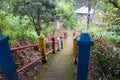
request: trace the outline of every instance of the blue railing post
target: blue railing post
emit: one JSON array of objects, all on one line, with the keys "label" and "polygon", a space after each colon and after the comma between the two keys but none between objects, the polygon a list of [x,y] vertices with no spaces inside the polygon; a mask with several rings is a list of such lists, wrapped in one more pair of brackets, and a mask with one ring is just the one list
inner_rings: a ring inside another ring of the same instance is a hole
[{"label": "blue railing post", "polygon": [[93,46],[93,41],[91,37],[88,33],[85,32],[81,33],[78,37],[77,41],[78,47],[78,58],[77,71],[77,80],[87,80],[88,70],[89,61],[90,51],[90,47]]},{"label": "blue railing post", "polygon": [[3,74],[3,78],[4,76],[5,80],[21,80],[19,79],[18,78],[18,77],[15,66],[12,55],[11,54],[10,47],[8,43],[9,37],[5,36],[4,35],[0,33],[0,69],[1,67]]}]

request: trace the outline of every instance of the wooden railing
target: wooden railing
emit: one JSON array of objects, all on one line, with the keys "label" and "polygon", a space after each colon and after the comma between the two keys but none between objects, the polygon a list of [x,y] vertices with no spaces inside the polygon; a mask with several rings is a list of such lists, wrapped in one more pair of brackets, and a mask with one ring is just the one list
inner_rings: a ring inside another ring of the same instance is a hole
[{"label": "wooden railing", "polygon": [[[11,48],[11,51],[15,51],[24,49],[33,47],[37,47],[42,43],[36,43],[38,44],[34,44],[23,46],[18,47],[14,48]],[[19,69],[17,69],[17,72],[21,72],[23,70],[27,68],[39,60],[43,59],[42,58],[42,56],[37,59],[31,62],[24,66]],[[46,49],[46,55],[48,55],[53,52],[53,49],[50,49],[48,52]],[[50,42],[46,42],[46,44],[53,43],[53,41],[48,41]],[[57,48],[61,46],[56,46],[55,46],[57,51],[59,49]],[[56,40],[56,44],[59,44],[58,40],[57,42]]]},{"label": "wooden railing", "polygon": [[[52,41],[46,42],[45,43],[45,39],[41,36],[40,38],[39,36],[39,43],[29,45],[17,47],[15,48],[11,48],[10,50],[10,46],[8,42],[9,38],[9,37],[2,34],[0,34],[0,54],[1,52],[0,57],[0,67],[3,73],[5,79],[8,80],[20,80],[20,77],[16,74],[19,72],[27,68],[33,64],[40,60],[44,61],[45,60],[45,56],[49,54],[50,53],[56,52],[56,50],[60,50],[60,48],[63,48],[63,43],[60,42],[63,42],[61,38],[60,37],[61,41],[59,39],[58,41],[54,39]],[[13,58],[11,54],[12,54],[11,52],[24,49],[28,48],[37,47],[35,46],[39,46],[39,49],[42,56],[38,58],[33,61],[32,61],[26,65],[25,65],[20,68],[16,70],[14,60],[13,62]],[[46,47],[44,46],[48,43],[52,43],[52,49],[50,49],[50,50],[46,52]],[[60,44],[62,45],[59,45]]]}]

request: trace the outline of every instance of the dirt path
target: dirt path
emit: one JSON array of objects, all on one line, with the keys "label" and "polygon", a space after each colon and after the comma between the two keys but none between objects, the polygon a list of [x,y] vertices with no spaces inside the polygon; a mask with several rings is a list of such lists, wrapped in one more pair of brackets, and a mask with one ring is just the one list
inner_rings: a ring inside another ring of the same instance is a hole
[{"label": "dirt path", "polygon": [[62,50],[58,53],[57,54],[55,58],[53,59],[52,63],[48,66],[47,67],[45,71],[40,75],[39,76],[39,77],[34,80],[75,80],[75,75],[76,77],[75,72],[75,67],[73,63],[73,58],[72,43],[73,43],[72,40],[72,36],[69,36],[72,34],[70,34],[65,42],[66,45],[63,50]]}]

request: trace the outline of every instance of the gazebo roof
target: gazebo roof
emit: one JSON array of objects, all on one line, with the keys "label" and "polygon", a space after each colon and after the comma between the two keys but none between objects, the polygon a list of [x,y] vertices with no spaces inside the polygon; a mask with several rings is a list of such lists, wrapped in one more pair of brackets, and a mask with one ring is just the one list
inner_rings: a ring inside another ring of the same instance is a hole
[{"label": "gazebo roof", "polygon": [[[84,6],[80,8],[75,11],[76,14],[88,14],[88,7]],[[94,12],[94,9],[92,7],[90,13],[91,14],[95,13]]]}]

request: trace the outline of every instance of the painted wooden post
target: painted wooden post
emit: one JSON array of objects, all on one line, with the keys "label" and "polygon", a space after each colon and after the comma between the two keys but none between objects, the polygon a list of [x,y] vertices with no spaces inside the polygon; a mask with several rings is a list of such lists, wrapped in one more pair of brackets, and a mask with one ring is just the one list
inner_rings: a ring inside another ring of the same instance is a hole
[{"label": "painted wooden post", "polygon": [[65,31],[64,33],[64,39],[68,38],[67,37],[67,33]]},{"label": "painted wooden post", "polygon": [[4,35],[0,33],[0,68],[2,69],[3,75],[5,79],[6,80],[20,80],[18,77],[16,70],[16,69],[13,59],[12,54],[10,50],[10,47],[8,43],[9,37],[5,36]]},{"label": "painted wooden post", "polygon": [[45,63],[47,62],[46,49],[45,39],[43,35],[40,35],[38,39],[39,39],[40,45],[39,45],[42,57],[42,62]]},{"label": "painted wooden post", "polygon": [[60,51],[60,40],[61,39],[57,38],[58,44],[58,51]]},{"label": "painted wooden post", "polygon": [[55,36],[52,36],[51,40],[53,41],[52,44],[53,53],[57,52],[56,51],[55,48],[56,46],[55,45],[56,43]]},{"label": "painted wooden post", "polygon": [[59,47],[61,50],[61,39],[59,37]]},{"label": "painted wooden post", "polygon": [[77,37],[76,35],[73,39],[74,52],[74,63],[77,64],[77,60],[78,50],[77,41]]},{"label": "painted wooden post", "polygon": [[63,49],[63,39],[61,35],[60,37],[61,45],[61,49]]},{"label": "painted wooden post", "polygon": [[88,70],[89,61],[90,51],[90,47],[93,46],[93,41],[91,37],[88,33],[84,32],[85,33],[81,33],[78,37],[78,42],[77,43],[79,48],[78,49],[78,57],[77,70],[77,80],[87,80]]}]

